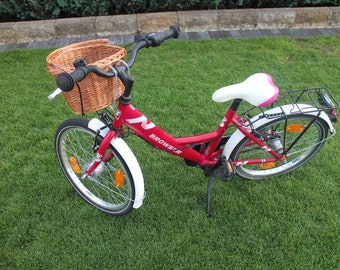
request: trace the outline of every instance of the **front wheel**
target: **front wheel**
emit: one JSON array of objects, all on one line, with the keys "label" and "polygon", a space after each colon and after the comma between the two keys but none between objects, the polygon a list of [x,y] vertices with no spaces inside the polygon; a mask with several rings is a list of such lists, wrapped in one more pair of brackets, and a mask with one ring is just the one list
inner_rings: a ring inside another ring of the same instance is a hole
[{"label": "front wheel", "polygon": [[102,211],[115,215],[122,215],[131,211],[135,197],[135,187],[129,167],[120,154],[115,148],[110,145],[107,155],[109,159],[99,165],[90,177],[82,178],[85,171],[90,167],[95,158],[94,145],[103,138],[96,136],[94,131],[88,128],[88,120],[84,119],[69,119],[62,123],[56,132],[55,141],[55,148],[58,161],[63,172],[78,194],[89,203]]},{"label": "front wheel", "polygon": [[[273,163],[263,164],[247,164],[243,162],[241,166],[235,166],[236,173],[243,178],[252,179],[261,179],[284,174],[296,169],[308,162],[322,147],[328,133],[329,128],[323,119],[315,116],[303,114],[297,114],[293,115],[287,115],[286,117],[272,120],[256,128],[256,134],[265,140],[272,149],[274,145],[270,145],[271,140],[276,140],[276,145],[280,144],[278,151],[288,151],[286,160]],[[235,147],[230,157],[235,161],[239,160],[246,161],[246,160],[270,158],[272,155],[261,148],[246,137]]]}]

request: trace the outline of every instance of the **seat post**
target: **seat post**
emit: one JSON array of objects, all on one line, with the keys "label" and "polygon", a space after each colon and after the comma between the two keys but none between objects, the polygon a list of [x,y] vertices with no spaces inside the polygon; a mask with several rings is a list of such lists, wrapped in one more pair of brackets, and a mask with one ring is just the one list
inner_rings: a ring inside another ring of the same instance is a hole
[{"label": "seat post", "polygon": [[235,99],[231,105],[230,108],[231,109],[236,112],[238,108],[243,100],[244,99]]}]

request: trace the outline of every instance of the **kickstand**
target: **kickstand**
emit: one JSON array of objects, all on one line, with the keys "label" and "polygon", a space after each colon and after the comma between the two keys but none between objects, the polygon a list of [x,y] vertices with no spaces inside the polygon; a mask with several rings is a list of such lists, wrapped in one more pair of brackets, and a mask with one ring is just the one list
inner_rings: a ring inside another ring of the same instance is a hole
[{"label": "kickstand", "polygon": [[206,212],[207,210],[207,215],[210,219],[211,215],[211,191],[216,178],[215,172],[214,174],[213,172],[211,176],[210,176],[207,188],[207,205]]},{"label": "kickstand", "polygon": [[208,185],[207,188],[207,209],[206,207],[207,214],[210,219],[211,216],[211,194],[212,188],[217,176],[222,176],[222,180],[226,182],[232,180],[235,174],[234,168],[231,162],[226,161],[225,157],[223,156],[220,161],[220,162],[217,167],[213,170],[209,179]]}]

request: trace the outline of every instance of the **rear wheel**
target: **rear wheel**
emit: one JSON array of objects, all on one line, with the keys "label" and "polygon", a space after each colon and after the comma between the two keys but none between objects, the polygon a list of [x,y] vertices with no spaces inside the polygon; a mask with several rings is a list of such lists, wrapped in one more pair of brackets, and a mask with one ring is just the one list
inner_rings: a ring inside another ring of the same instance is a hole
[{"label": "rear wheel", "polygon": [[[132,210],[135,194],[135,188],[131,173],[126,163],[118,151],[110,145],[110,147],[107,153],[111,158],[106,162],[102,162],[90,177],[82,178],[85,171],[90,167],[94,160],[95,154],[93,148],[95,144],[96,135],[94,131],[88,128],[88,120],[84,119],[69,119],[62,123],[56,132],[55,143],[55,147],[58,161],[65,175],[76,191],[89,203],[102,211],[115,215],[124,215]],[[97,140],[101,140],[100,136]]]},{"label": "rear wheel", "polygon": [[[262,164],[252,164],[254,165],[245,164],[235,167],[236,173],[243,178],[252,179],[261,179],[273,176],[284,174],[296,169],[303,165],[313,157],[322,147],[328,133],[328,126],[322,118],[317,117],[310,115],[298,114],[296,115],[289,115],[283,118],[273,120],[264,124],[256,129],[256,133],[265,140],[272,149],[274,148],[270,140],[275,139],[276,146],[280,144],[277,151],[284,151],[288,150],[287,160],[283,161],[278,161],[274,163]],[[246,160],[268,158],[273,156],[245,137],[234,149],[231,155],[231,160]]]}]

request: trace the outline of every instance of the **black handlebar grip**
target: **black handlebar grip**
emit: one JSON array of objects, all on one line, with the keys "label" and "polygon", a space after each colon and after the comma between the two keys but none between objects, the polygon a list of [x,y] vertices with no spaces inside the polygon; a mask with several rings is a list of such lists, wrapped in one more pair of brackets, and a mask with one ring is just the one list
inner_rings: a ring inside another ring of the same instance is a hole
[{"label": "black handlebar grip", "polygon": [[57,76],[56,81],[58,87],[63,91],[68,92],[72,90],[73,89],[76,82],[80,82],[82,80],[88,75],[89,71],[90,70],[86,67],[78,67],[76,70],[71,73],[62,73]]},{"label": "black handlebar grip", "polygon": [[151,33],[147,35],[147,40],[148,38],[151,42],[151,46],[154,47],[159,46],[162,42],[166,40],[166,39],[173,38],[177,39],[179,35],[179,31],[177,27],[173,25],[167,30],[163,32]]},{"label": "black handlebar grip", "polygon": [[179,36],[179,30],[177,26],[173,25],[169,29],[165,31],[160,33],[162,41],[167,40],[165,39],[173,38],[177,39]]}]

